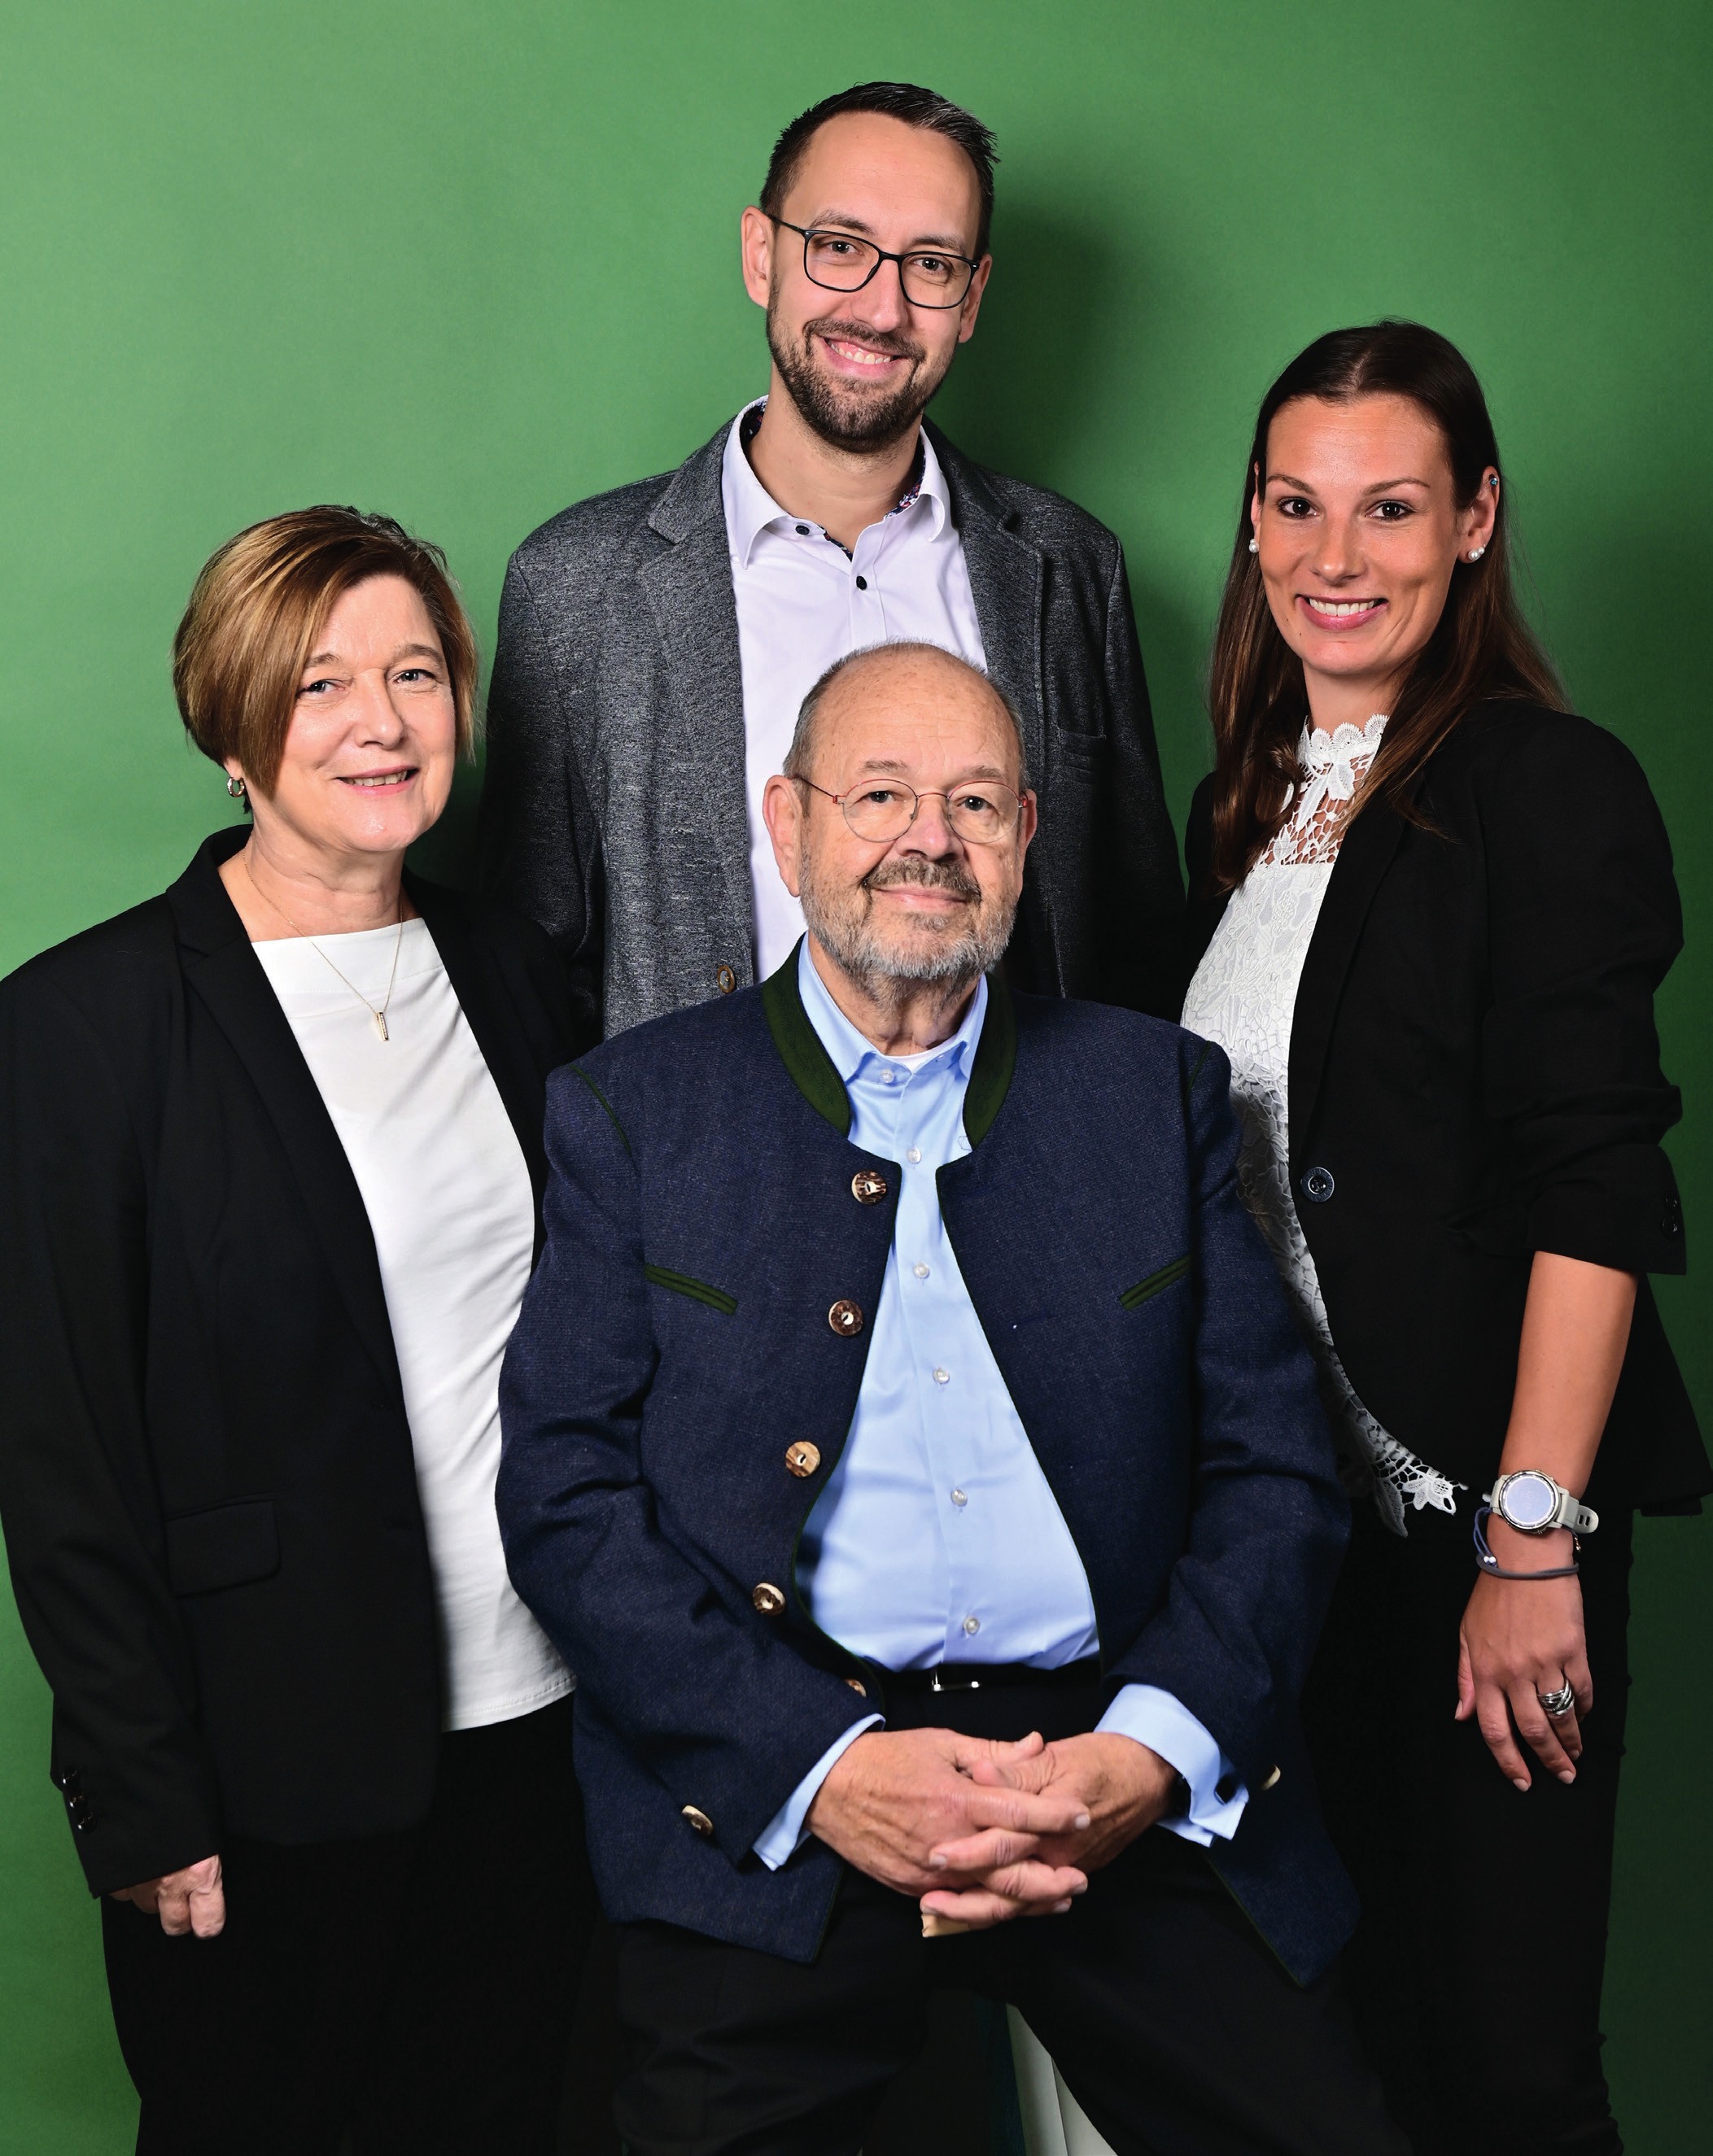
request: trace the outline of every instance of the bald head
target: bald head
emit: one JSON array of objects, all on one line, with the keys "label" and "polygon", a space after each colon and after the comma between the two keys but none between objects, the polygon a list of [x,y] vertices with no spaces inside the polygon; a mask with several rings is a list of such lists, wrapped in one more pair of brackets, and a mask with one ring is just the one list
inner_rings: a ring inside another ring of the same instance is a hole
[{"label": "bald head", "polygon": [[835,734],[847,753],[869,718],[885,721],[887,729],[936,733],[950,727],[975,729],[991,737],[990,746],[962,777],[990,776],[1021,794],[1028,786],[1021,725],[1009,701],[987,675],[955,654],[927,643],[900,641],[865,649],[835,662],[814,685],[802,703],[790,751],[782,767],[786,777],[807,779],[814,775],[822,750]]}]

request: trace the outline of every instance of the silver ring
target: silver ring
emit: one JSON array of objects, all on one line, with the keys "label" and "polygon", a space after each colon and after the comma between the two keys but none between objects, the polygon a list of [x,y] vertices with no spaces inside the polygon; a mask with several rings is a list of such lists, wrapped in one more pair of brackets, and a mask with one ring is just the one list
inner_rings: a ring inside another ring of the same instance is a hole
[{"label": "silver ring", "polygon": [[1537,1701],[1548,1717],[1559,1717],[1571,1712],[1574,1704],[1574,1692],[1572,1686],[1566,1681],[1560,1688],[1548,1694],[1536,1693]]}]

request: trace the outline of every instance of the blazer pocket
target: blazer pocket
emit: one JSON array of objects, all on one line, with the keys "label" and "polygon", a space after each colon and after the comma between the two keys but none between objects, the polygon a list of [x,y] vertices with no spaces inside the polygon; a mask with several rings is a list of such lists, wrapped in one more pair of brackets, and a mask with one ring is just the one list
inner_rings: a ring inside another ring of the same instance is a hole
[{"label": "blazer pocket", "polygon": [[1104,774],[1109,757],[1109,739],[1103,733],[1087,733],[1064,729],[1055,722],[1052,728],[1052,741],[1048,759],[1048,778],[1056,771],[1065,777],[1093,779]]},{"label": "blazer pocket", "polygon": [[1191,1257],[1186,1254],[1120,1293],[1121,1306],[1127,1310],[1134,1309],[1186,1276],[1191,1266]]},{"label": "blazer pocket", "polygon": [[222,1505],[168,1519],[165,1526],[169,1584],[179,1594],[196,1594],[262,1580],[279,1569],[279,1547],[273,1500],[263,1498]]},{"label": "blazer pocket", "polygon": [[646,1279],[660,1287],[699,1301],[725,1315],[735,1314],[738,1306],[737,1300],[725,1291],[670,1270],[652,1265],[645,1265]]}]

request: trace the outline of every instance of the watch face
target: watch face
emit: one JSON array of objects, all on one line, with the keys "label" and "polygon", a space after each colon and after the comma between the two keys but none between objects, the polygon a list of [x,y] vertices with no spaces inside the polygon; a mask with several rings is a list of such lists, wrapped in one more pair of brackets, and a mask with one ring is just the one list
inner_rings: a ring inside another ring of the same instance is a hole
[{"label": "watch face", "polygon": [[1501,1516],[1515,1528],[1525,1532],[1537,1531],[1545,1527],[1557,1507],[1557,1493],[1551,1482],[1544,1475],[1525,1471],[1508,1478],[1502,1495]]}]

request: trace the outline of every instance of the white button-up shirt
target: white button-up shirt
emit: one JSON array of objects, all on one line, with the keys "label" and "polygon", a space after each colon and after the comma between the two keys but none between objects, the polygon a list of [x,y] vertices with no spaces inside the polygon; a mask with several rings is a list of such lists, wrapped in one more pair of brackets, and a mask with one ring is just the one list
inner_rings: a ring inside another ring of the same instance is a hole
[{"label": "white button-up shirt", "polygon": [[922,434],[923,470],[916,495],[861,533],[850,557],[816,523],[790,516],[766,492],[751,467],[741,437],[751,407],[733,423],[723,459],[723,499],[736,600],[743,688],[756,971],[764,978],[781,964],[804,930],[800,907],[779,878],[761,809],[766,781],[782,768],[803,697],[827,667],[855,650],[891,640],[918,640],[943,646],[985,670],[985,659],[963,548],[952,518],[949,487],[930,440]]}]

